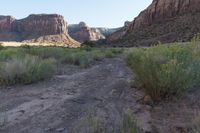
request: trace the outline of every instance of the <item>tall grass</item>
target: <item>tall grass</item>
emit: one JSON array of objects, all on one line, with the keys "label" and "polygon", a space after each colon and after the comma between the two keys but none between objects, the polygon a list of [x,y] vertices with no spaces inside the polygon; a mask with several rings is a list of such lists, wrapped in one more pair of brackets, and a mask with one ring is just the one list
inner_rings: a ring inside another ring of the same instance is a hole
[{"label": "tall grass", "polygon": [[94,62],[102,59],[106,57],[106,58],[110,58],[114,56],[112,55],[122,52],[122,50],[120,49],[111,49],[91,48],[89,49],[84,47],[82,48],[72,49],[68,48],[54,47],[34,47],[36,48],[26,49],[25,50],[26,52],[32,55],[36,55],[44,59],[47,58],[55,58],[58,62],[66,64],[70,64],[79,66],[83,67],[87,67]]},{"label": "tall grass", "polygon": [[134,73],[134,77],[135,84],[139,87],[144,88],[147,94],[151,96],[155,100],[161,100],[161,99],[173,96],[180,96],[190,88],[197,84],[200,78],[200,44],[195,41],[193,41],[187,45],[175,44],[168,46],[164,45],[160,45],[149,48],[148,49],[144,48],[137,48],[131,49],[127,52],[126,61]]},{"label": "tall grass", "polygon": [[0,84],[3,85],[7,85],[19,83],[27,84],[48,78],[49,78],[54,74],[55,70],[55,61],[52,59],[41,60],[39,57],[33,56],[28,56],[28,55],[23,58],[16,57],[12,57],[12,58],[4,62],[1,62],[0,69]]},{"label": "tall grass", "polygon": [[120,126],[122,126],[121,129],[120,133],[138,133],[137,121],[136,120],[134,117],[133,112],[132,114],[130,110],[127,111],[127,112],[123,114],[123,116],[122,125]]},{"label": "tall grass", "polygon": [[51,76],[55,73],[56,65],[57,64],[70,64],[79,66],[84,68],[89,66],[91,64],[106,57],[111,58],[114,54],[119,53],[123,51],[120,49],[105,49],[91,48],[89,49],[84,47],[75,49],[59,47],[42,47],[44,46],[32,47],[27,45],[23,45],[20,47],[3,47],[0,51],[0,84],[8,85],[11,84],[22,83],[27,84],[48,78],[53,77]]},{"label": "tall grass", "polygon": [[196,113],[195,114],[195,115],[192,121],[192,132],[190,133],[200,133],[200,113],[198,112]]},{"label": "tall grass", "polygon": [[102,119],[91,114],[88,114],[85,118],[81,119],[80,124],[78,124],[74,132],[80,133],[78,132],[95,133],[104,133],[108,132],[113,133],[138,133],[138,127],[137,122],[133,114],[130,110],[127,110],[127,111],[123,113],[122,117],[123,118],[118,121],[120,123],[116,123],[113,125],[108,125],[108,122],[104,119]]}]

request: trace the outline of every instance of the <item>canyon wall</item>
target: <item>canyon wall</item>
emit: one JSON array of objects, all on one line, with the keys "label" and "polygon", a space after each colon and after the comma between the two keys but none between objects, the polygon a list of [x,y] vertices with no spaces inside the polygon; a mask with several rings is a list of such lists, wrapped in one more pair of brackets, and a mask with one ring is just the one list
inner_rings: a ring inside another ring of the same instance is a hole
[{"label": "canyon wall", "polygon": [[77,42],[71,38],[68,34],[67,28],[67,24],[65,21],[63,16],[56,14],[33,14],[28,16],[28,17],[23,19],[17,20],[13,17],[9,16],[0,16],[0,41],[27,41],[34,42],[57,43],[61,43],[70,44],[68,45],[78,44],[78,42]]},{"label": "canyon wall", "polygon": [[200,32],[200,0],[153,0],[153,2],[143,11],[134,19],[128,27],[125,32],[124,35],[117,38],[111,39],[113,38],[108,38],[108,43],[124,46],[148,46],[157,42],[160,41],[165,43],[179,41],[188,41],[192,38],[194,34]]}]

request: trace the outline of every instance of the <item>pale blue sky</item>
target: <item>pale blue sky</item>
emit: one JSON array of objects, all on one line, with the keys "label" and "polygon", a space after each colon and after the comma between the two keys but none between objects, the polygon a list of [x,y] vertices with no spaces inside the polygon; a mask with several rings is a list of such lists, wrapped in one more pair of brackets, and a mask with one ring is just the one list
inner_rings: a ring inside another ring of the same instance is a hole
[{"label": "pale blue sky", "polygon": [[89,26],[98,27],[118,27],[123,25],[126,20],[132,21],[139,13],[141,11],[147,7],[151,2],[153,0],[1,0],[0,9],[0,14],[3,15],[11,15],[17,18],[18,19],[23,18],[33,13],[35,14],[40,13],[56,13],[60,14],[64,16],[66,21],[71,24],[74,23],[78,23],[82,21],[86,22]]}]

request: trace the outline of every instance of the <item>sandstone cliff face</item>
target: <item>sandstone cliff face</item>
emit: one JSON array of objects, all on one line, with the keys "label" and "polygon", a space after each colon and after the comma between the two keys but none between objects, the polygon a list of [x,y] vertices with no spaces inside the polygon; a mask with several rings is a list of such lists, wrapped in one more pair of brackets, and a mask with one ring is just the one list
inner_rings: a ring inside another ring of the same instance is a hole
[{"label": "sandstone cliff face", "polygon": [[78,24],[69,25],[68,30],[70,36],[74,39],[78,41],[84,43],[82,42],[89,41],[97,41],[101,39],[105,39],[104,35],[100,33],[97,29],[88,27],[84,22],[81,22]]},{"label": "sandstone cliff face", "polygon": [[0,32],[10,32],[12,28],[12,24],[15,20],[15,18],[11,16],[0,16]]},{"label": "sandstone cliff face", "polygon": [[138,29],[146,27],[156,22],[161,21],[162,21],[167,18],[172,18],[178,15],[182,15],[188,13],[194,13],[200,11],[200,1],[198,0],[153,0],[152,4],[145,10],[140,13],[138,17],[136,17],[132,24],[130,26],[128,30],[131,31],[135,29]]},{"label": "sandstone cliff face", "polygon": [[67,27],[66,23],[61,15],[53,14],[51,15],[31,15],[24,19],[18,20],[14,22],[13,28],[14,28],[13,30],[22,34],[26,37],[27,36],[32,35],[36,36],[35,35],[39,36],[48,35],[63,34],[67,34]]},{"label": "sandstone cliff face", "polygon": [[146,9],[139,14],[129,26],[127,29],[125,34],[121,37],[112,41],[115,43],[121,44],[124,46],[133,46],[150,45],[157,41],[166,42],[183,41],[187,41],[191,39],[194,34],[200,32],[200,0],[153,0],[152,4]]},{"label": "sandstone cliff face", "polygon": [[67,24],[64,20],[63,16],[55,14],[49,14],[51,15],[43,14],[40,14],[36,15],[31,15],[26,18],[19,20],[17,20],[12,17],[8,16],[4,16],[0,17],[0,40],[3,41],[21,41],[42,42],[57,43],[74,44],[79,44],[71,38],[70,37],[67,32]]}]

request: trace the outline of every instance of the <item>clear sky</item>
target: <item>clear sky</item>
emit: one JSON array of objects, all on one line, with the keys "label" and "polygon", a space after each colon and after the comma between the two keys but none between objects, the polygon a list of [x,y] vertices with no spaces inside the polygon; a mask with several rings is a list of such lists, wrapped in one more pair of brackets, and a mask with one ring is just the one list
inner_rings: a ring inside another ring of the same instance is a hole
[{"label": "clear sky", "polygon": [[76,23],[80,23],[78,22],[83,21],[87,23],[87,25],[95,27],[118,27],[123,25],[126,20],[132,21],[139,13],[141,11],[145,9],[152,1],[153,0],[1,0],[0,9],[0,14],[3,15],[11,15],[17,18],[18,19],[23,18],[33,13],[35,14],[42,13],[55,13],[60,14],[64,16],[66,21],[71,24]]}]

